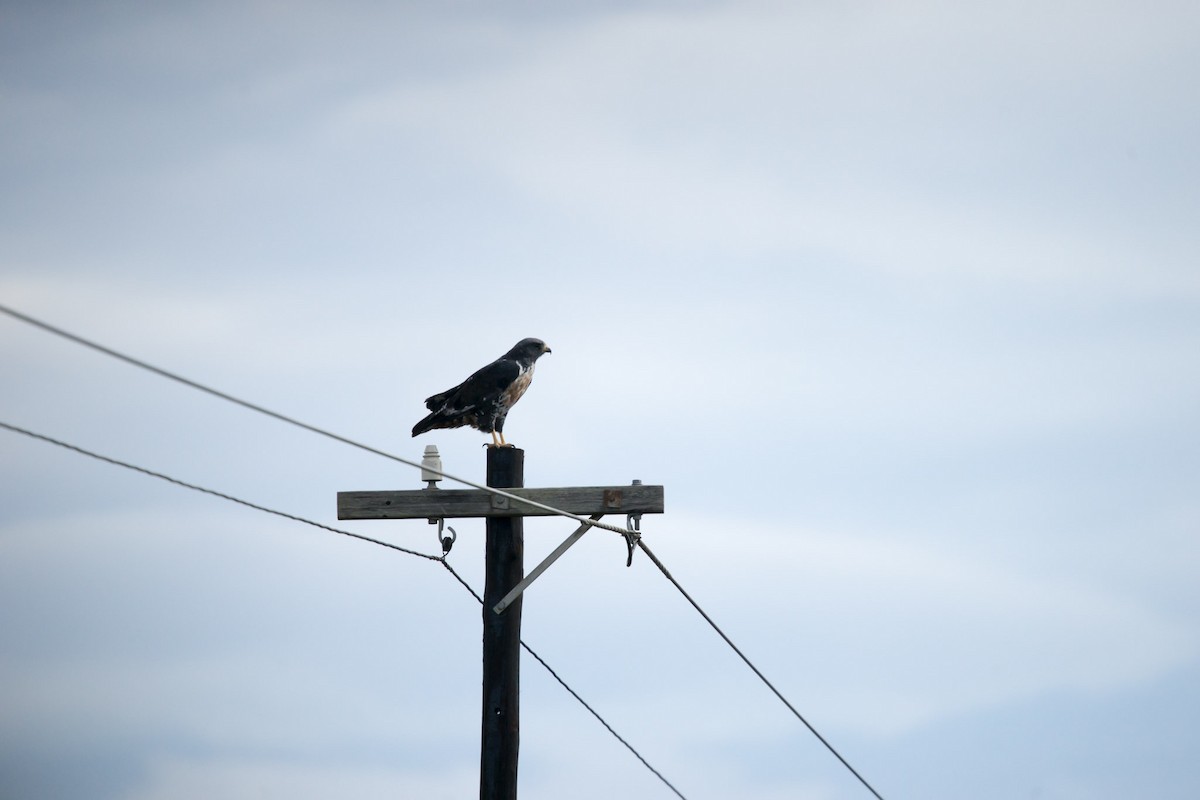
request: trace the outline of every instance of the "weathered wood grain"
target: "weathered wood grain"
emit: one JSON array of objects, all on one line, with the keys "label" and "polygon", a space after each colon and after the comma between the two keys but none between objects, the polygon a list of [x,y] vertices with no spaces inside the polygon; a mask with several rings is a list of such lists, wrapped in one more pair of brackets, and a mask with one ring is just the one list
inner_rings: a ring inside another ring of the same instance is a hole
[{"label": "weathered wood grain", "polygon": [[[549,516],[552,512],[480,490],[423,489],[398,491],[350,491],[337,493],[338,520],[441,518],[532,516]],[[581,516],[604,514],[664,513],[664,487],[651,485],[623,485],[618,486],[551,488],[517,488],[506,490],[514,495]]]}]

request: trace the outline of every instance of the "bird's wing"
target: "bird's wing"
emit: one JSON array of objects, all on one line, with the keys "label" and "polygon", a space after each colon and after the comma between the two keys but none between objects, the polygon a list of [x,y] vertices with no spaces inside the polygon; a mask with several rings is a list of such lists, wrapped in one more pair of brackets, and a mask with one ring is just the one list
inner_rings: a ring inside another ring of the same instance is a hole
[{"label": "bird's wing", "polygon": [[445,403],[448,398],[456,393],[462,387],[462,383],[452,388],[436,394],[429,397],[425,400],[425,404],[428,410],[433,411],[439,410]]},{"label": "bird's wing", "polygon": [[432,396],[426,400],[426,405],[429,410],[452,416],[471,411],[502,393],[520,375],[520,368],[515,362],[502,359],[487,365],[473,374],[459,385],[443,392]]}]

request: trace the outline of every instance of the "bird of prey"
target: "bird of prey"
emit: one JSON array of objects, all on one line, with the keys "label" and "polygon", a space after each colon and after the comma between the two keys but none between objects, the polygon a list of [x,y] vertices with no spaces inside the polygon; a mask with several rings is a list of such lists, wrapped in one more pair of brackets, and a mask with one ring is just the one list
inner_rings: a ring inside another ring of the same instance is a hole
[{"label": "bird of prey", "polygon": [[509,410],[526,391],[532,379],[535,363],[540,356],[551,351],[541,339],[527,338],[519,342],[503,356],[477,371],[460,384],[426,399],[425,404],[431,413],[415,425],[412,432],[414,437],[433,429],[456,428],[466,425],[492,435],[492,447],[512,447],[505,440],[503,434],[504,423]]}]

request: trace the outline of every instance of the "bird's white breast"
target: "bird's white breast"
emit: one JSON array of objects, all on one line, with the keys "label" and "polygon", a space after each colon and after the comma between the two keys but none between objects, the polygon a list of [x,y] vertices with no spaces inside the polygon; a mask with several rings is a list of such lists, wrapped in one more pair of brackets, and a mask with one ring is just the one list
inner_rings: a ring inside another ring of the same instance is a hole
[{"label": "bird's white breast", "polygon": [[532,380],[534,369],[532,365],[529,368],[522,370],[514,381],[505,391],[503,395],[503,403],[506,407],[510,407],[518,401],[528,388]]}]

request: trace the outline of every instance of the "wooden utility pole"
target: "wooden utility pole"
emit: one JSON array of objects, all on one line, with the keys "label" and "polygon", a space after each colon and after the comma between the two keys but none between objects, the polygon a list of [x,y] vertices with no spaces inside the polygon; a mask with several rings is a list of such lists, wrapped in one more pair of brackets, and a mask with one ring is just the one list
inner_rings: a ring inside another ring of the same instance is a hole
[{"label": "wooden utility pole", "polygon": [[[519,737],[519,699],[521,604],[520,597],[500,615],[492,610],[523,577],[523,517],[489,517],[486,521],[485,580],[483,598],[483,673],[480,800],[516,800],[517,784]],[[487,486],[504,489],[523,488],[524,451],[516,448],[496,448],[487,450]]]},{"label": "wooden utility pole", "polygon": [[[511,447],[488,447],[486,486],[504,491],[506,496],[480,489],[462,490],[440,490],[435,485],[441,473],[422,473],[430,488],[410,491],[354,491],[337,493],[339,520],[394,519],[417,519],[486,518],[485,583],[483,598],[483,673],[480,800],[516,800],[519,739],[519,692],[521,592],[591,526],[587,521],[523,581],[523,516],[549,516],[555,512],[521,501],[528,501],[596,521],[606,514],[626,514],[629,520],[639,519],[642,514],[664,512],[663,486],[641,485],[528,489],[523,487],[524,450]],[[426,448],[427,461],[431,449],[436,460],[436,448]]]}]

